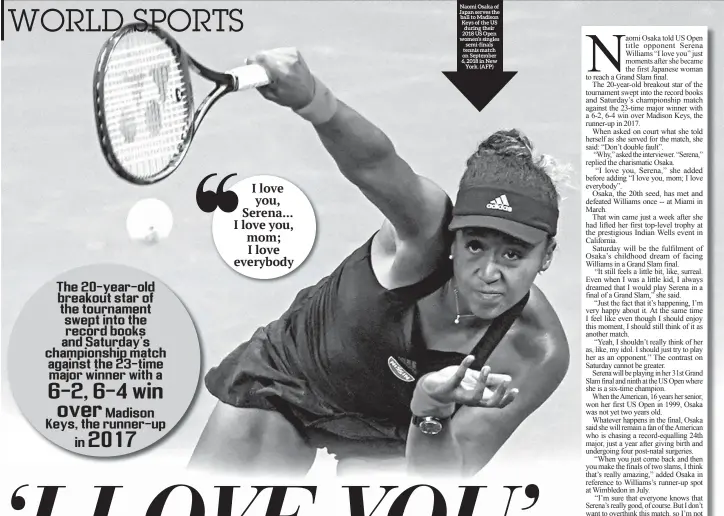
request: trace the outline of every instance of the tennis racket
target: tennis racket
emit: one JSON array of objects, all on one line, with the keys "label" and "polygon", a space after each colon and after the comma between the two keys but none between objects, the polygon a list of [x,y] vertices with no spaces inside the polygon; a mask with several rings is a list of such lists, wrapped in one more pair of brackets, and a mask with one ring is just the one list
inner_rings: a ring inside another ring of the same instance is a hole
[{"label": "tennis racket", "polygon": [[[135,184],[152,184],[170,175],[181,163],[203,118],[216,101],[229,92],[245,90],[270,84],[269,78],[263,67],[254,64],[240,67],[221,73],[205,67],[189,56],[173,38],[160,28],[143,23],[135,23],[124,26],[114,33],[101,50],[95,68],[93,90],[96,126],[102,151],[110,167],[121,177]],[[214,83],[215,87],[203,100],[195,111],[190,71]]]}]

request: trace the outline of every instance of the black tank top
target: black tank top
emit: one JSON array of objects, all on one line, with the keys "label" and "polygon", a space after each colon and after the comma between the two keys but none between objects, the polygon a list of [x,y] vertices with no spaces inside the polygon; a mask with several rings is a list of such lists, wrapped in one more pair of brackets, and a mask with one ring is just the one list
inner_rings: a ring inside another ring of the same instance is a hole
[{"label": "black tank top", "polygon": [[[484,366],[492,353],[525,307],[529,298],[528,292],[519,302],[493,320],[484,334],[470,353],[476,358],[470,369],[480,370]],[[419,367],[416,363],[410,367],[416,367],[418,377],[454,364],[458,366],[467,355],[455,352],[435,350],[426,348],[421,334],[419,320],[419,310],[414,308],[413,331],[411,342],[415,355],[418,359]]]},{"label": "black tank top", "polygon": [[[409,406],[417,379],[428,372],[459,364],[466,355],[427,349],[418,324],[417,302],[443,286],[453,275],[452,263],[445,254],[441,255],[433,273],[417,284],[389,290],[380,285],[371,268],[371,239],[354,251],[328,276],[299,292],[286,312],[277,320],[257,330],[250,340],[240,345],[206,375],[206,384],[210,392],[226,403],[239,407],[276,408],[296,421],[302,431],[314,429],[352,440],[384,439],[404,447],[411,414]],[[517,304],[494,320],[475,348],[475,369],[481,368],[522,311],[528,299],[527,293]],[[451,215],[452,203],[448,202],[446,225]],[[449,232],[447,245],[455,236]]]},{"label": "black tank top", "polygon": [[[428,350],[421,337],[416,306],[418,301],[442,287],[452,276],[452,263],[444,255],[434,272],[420,283],[391,290],[386,289],[380,285],[372,269],[370,257],[372,237],[354,252],[329,276],[314,286],[300,292],[286,313],[278,320],[267,327],[270,347],[278,369],[291,377],[304,379],[309,391],[330,408],[331,412],[390,422],[406,429],[410,416],[409,405],[416,380],[424,374],[451,365],[459,365],[465,355],[459,353]],[[528,299],[528,295],[494,320],[474,350],[476,359],[473,368],[480,369],[523,309]],[[412,331],[406,331],[410,310],[414,310]]]}]

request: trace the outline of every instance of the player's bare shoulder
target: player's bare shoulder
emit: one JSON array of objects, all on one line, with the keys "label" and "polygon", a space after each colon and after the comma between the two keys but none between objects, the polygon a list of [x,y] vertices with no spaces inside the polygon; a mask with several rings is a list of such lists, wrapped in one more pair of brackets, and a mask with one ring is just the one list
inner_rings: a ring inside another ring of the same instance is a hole
[{"label": "player's bare shoulder", "polygon": [[565,375],[570,361],[570,351],[566,335],[558,316],[555,310],[540,289],[533,284],[530,291],[530,298],[519,318],[511,329],[511,342],[519,354],[548,369],[551,375],[560,379]]},{"label": "player's bare shoulder", "polygon": [[417,195],[419,207],[415,215],[414,225],[417,229],[414,233],[403,234],[397,230],[389,220],[385,220],[381,229],[374,238],[372,244],[372,267],[380,283],[388,289],[414,284],[428,276],[440,262],[441,256],[449,254],[448,223],[448,215],[451,201],[445,192],[436,183],[419,175],[420,190]]}]

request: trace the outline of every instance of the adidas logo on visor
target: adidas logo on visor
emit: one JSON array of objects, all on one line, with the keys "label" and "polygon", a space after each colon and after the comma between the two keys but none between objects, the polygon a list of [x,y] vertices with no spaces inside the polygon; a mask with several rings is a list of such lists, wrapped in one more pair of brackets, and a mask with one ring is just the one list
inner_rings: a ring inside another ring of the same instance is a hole
[{"label": "adidas logo on visor", "polygon": [[499,210],[503,211],[512,212],[512,209],[505,194],[496,198],[489,202],[486,206],[489,209]]}]

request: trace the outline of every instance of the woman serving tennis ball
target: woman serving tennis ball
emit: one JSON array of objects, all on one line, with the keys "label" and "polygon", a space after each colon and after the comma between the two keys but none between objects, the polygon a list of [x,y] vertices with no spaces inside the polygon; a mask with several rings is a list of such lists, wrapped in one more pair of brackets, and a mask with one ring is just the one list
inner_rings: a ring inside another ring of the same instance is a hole
[{"label": "woman serving tennis ball", "polygon": [[325,447],[338,458],[342,470],[355,459],[401,458],[411,472],[473,474],[487,463],[521,423],[549,397],[563,379],[569,363],[568,344],[557,315],[533,280],[549,267],[555,247],[559,197],[548,173],[555,161],[535,154],[529,141],[517,131],[500,131],[485,139],[468,160],[454,205],[440,186],[416,174],[396,152],[387,135],[333,95],[311,72],[295,49],[278,49],[258,54],[249,61],[264,66],[272,82],[259,90],[263,96],[309,120],[342,173],[387,217],[381,229],[317,284],[301,291],[282,317],[257,331],[206,375],[206,386],[219,400],[192,457],[191,464],[251,473],[265,472],[304,473],[311,467],[317,448]]}]

